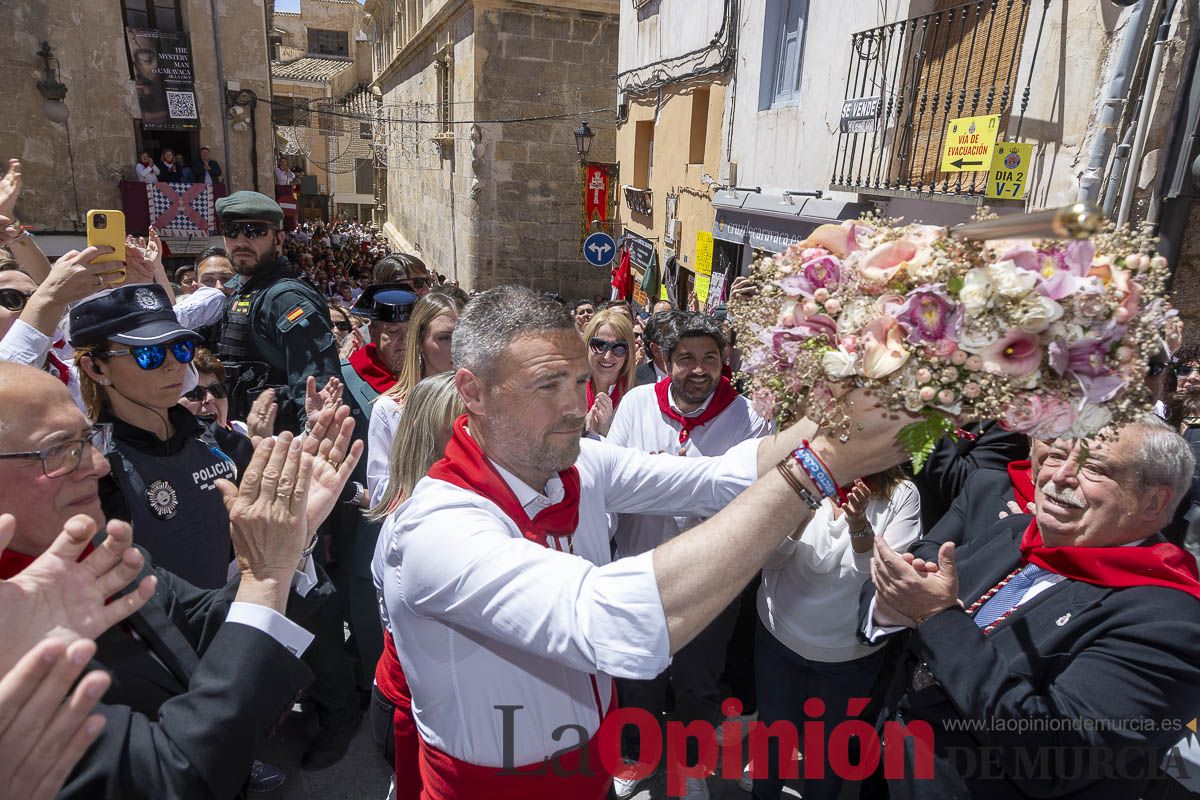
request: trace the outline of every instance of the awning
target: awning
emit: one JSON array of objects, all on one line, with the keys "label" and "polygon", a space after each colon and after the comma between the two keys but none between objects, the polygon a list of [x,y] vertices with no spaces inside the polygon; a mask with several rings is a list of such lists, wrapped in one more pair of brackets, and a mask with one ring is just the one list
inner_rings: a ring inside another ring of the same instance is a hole
[{"label": "awning", "polygon": [[780,253],[790,244],[805,238],[819,225],[858,218],[874,208],[869,204],[822,198],[804,197],[786,198],[781,195],[758,194],[747,192],[735,193],[719,190],[712,201],[716,212],[713,230],[714,238],[739,244],[749,244],[752,248]]}]

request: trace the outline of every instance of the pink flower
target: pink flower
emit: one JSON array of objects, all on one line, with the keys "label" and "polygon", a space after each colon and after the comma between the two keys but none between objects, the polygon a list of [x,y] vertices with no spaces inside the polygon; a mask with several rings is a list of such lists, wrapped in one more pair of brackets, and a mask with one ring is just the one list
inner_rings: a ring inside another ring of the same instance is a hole
[{"label": "pink flower", "polygon": [[815,229],[802,244],[803,247],[822,247],[835,257],[843,258],[857,248],[857,242],[854,236],[852,227],[840,224],[823,224]]},{"label": "pink flower", "polygon": [[769,390],[761,387],[751,392],[751,404],[756,413],[762,418],[766,420],[774,419],[776,402],[776,396]]},{"label": "pink flower", "polygon": [[[1126,386],[1126,381],[1108,366],[1107,355],[1110,347],[1108,338],[1099,339],[1088,337],[1069,344],[1059,341],[1052,342],[1048,347],[1049,363],[1053,372],[1075,378],[1079,383],[1088,402],[1099,404],[1112,399]],[[1110,333],[1119,338],[1123,333],[1123,329],[1114,328]]]},{"label": "pink flower", "polygon": [[841,281],[840,260],[830,255],[824,254],[804,262],[795,272],[780,279],[777,284],[785,293],[792,297],[801,296],[812,297],[817,290],[836,287]]},{"label": "pink flower", "polygon": [[788,328],[772,328],[771,333],[771,349],[776,358],[792,365],[800,356],[804,343],[814,338],[833,344],[836,339],[836,325],[832,319],[824,314],[798,319],[795,326]]},{"label": "pink flower", "polygon": [[1037,336],[1015,330],[1001,337],[998,341],[983,348],[979,353],[986,371],[999,373],[1015,377],[1024,377],[1030,375],[1038,369],[1041,363],[1043,352]]},{"label": "pink flower", "polygon": [[1060,398],[1036,394],[1016,397],[1013,405],[1007,411],[1003,424],[1005,428],[1047,441],[1062,437],[1070,431],[1076,420],[1075,408],[1068,402]]},{"label": "pink flower", "polygon": [[864,258],[860,266],[860,273],[866,281],[878,284],[887,284],[917,253],[917,246],[903,238],[878,245]]},{"label": "pink flower", "polygon": [[896,318],[905,329],[910,340],[914,342],[937,342],[954,338],[953,333],[957,327],[960,311],[950,300],[940,285],[926,285],[913,290],[902,305],[895,312]]},{"label": "pink flower", "polygon": [[904,338],[903,330],[894,317],[887,316],[877,318],[867,325],[863,331],[860,344],[863,355],[862,366],[862,374],[869,379],[881,379],[893,373],[906,362],[910,354],[903,346]]}]

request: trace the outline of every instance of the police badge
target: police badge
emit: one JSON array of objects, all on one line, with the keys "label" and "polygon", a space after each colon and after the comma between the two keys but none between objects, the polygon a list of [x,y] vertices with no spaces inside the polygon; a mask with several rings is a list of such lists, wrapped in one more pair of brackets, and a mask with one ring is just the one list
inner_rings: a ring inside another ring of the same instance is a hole
[{"label": "police badge", "polygon": [[146,495],[150,508],[159,519],[166,520],[173,518],[177,514],[178,502],[176,491],[170,483],[164,480],[159,480],[150,485],[146,491]]},{"label": "police badge", "polygon": [[138,306],[148,311],[157,311],[162,309],[162,305],[158,297],[151,291],[147,289],[138,289],[135,293],[134,299]]}]

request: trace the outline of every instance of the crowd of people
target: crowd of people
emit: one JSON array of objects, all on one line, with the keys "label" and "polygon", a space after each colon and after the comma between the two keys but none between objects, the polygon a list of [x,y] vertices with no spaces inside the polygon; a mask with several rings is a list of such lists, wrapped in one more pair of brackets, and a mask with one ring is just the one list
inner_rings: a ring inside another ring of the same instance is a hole
[{"label": "crowd of people", "polygon": [[[394,777],[390,795],[405,800],[629,798],[660,769],[677,796],[707,798],[720,751],[736,746],[742,786],[758,800],[776,800],[786,782],[801,781],[805,800],[839,797],[850,781],[860,797],[1165,797],[1199,769],[1185,726],[1200,713],[1200,469],[1200,354],[1171,332],[1146,378],[1160,405],[1100,442],[1031,442],[991,421],[973,421],[942,441],[916,475],[896,437],[911,418],[854,389],[849,439],[830,434],[806,419],[779,430],[739,392],[740,355],[727,312],[560,297],[508,285],[469,295],[359,222],[307,223],[285,235],[279,203],[259,193],[238,191],[216,203],[224,243],[168,275],[157,235],[127,241],[125,263],[94,262],[106,247],[72,251],[51,263],[14,216],[22,180],[15,160],[0,183],[0,667],[0,783],[12,797],[230,797],[279,788],[286,773],[256,757],[283,713],[312,713],[318,724],[301,762],[314,771],[340,763],[365,717]],[[758,290],[739,278],[731,294]]]}]

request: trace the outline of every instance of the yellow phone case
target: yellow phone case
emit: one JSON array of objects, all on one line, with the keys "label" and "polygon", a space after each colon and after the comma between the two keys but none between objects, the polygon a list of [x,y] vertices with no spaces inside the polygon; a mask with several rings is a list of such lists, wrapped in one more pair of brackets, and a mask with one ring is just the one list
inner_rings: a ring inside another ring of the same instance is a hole
[{"label": "yellow phone case", "polygon": [[[113,253],[99,256],[91,263],[125,262],[126,258],[125,251],[125,220],[123,212],[116,210],[89,210],[87,217],[87,246],[107,246],[113,248]],[[110,280],[109,285],[121,282]],[[124,280],[124,269],[120,279]]]}]

